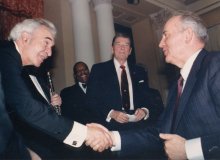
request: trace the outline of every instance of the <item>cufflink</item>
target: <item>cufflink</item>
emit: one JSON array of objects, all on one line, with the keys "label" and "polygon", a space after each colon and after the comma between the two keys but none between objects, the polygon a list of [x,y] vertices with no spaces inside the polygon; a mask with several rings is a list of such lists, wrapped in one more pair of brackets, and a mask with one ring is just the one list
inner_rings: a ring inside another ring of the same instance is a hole
[{"label": "cufflink", "polygon": [[140,80],[139,83],[143,83],[144,81],[145,80]]},{"label": "cufflink", "polygon": [[77,141],[73,141],[72,144],[74,146],[78,145],[77,144]]}]

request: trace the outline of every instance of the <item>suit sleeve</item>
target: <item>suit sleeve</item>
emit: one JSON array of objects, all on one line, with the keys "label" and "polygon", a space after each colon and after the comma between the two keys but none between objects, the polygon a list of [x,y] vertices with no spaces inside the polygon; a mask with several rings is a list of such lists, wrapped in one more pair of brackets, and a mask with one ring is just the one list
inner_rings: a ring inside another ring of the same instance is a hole
[{"label": "suit sleeve", "polygon": [[147,121],[150,122],[155,123],[158,119],[158,118],[163,111],[164,109],[164,107],[161,96],[158,90],[151,88],[149,88],[148,83],[147,77],[147,73],[142,67],[138,67],[138,68],[135,75],[136,81],[136,86],[134,83],[133,86],[135,86],[134,90],[135,106],[140,107],[146,107],[149,111],[149,117]]},{"label": "suit sleeve", "polygon": [[[208,82],[209,94],[212,99],[212,103],[214,103],[214,109],[216,112],[217,117],[219,120],[220,116],[220,56],[217,56],[213,58],[213,60],[209,63],[209,67],[207,73],[208,78],[209,76]],[[202,148],[205,159],[216,159],[216,157],[220,158],[220,137],[219,139],[220,133],[214,133],[216,134],[209,135],[205,135],[201,137]]]},{"label": "suit sleeve", "polygon": [[159,133],[156,128],[142,128],[144,129],[132,130],[128,131],[124,131],[120,132],[121,140],[121,147],[120,156],[125,157],[127,157],[141,154],[145,154],[144,158],[145,157],[154,158],[160,158],[164,156],[163,147],[163,143],[159,137]]},{"label": "suit sleeve", "polygon": [[89,78],[88,86],[87,91],[87,105],[92,114],[94,118],[94,121],[101,123],[105,123],[105,118],[106,120],[107,116],[111,109],[108,107],[104,107],[102,106],[106,106],[105,101],[105,100],[99,98],[103,98],[103,94],[102,96],[103,91],[101,87],[100,88],[102,81],[102,77],[105,76],[100,70],[98,65],[94,65],[91,70],[91,72]]}]

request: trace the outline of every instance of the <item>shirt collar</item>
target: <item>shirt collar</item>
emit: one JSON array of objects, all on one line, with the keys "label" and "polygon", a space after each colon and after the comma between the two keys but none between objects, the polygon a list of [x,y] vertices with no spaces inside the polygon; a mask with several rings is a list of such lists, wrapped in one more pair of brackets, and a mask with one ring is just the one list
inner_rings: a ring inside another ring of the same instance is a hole
[{"label": "shirt collar", "polygon": [[[113,59],[114,63],[116,69],[120,68],[121,64],[118,62],[116,58]],[[123,64],[125,67],[125,69],[129,67],[128,66],[127,61]]]},{"label": "shirt collar", "polygon": [[16,50],[20,53],[18,46],[15,41],[13,41],[15,45]]},{"label": "shirt collar", "polygon": [[186,62],[183,67],[180,71],[180,73],[182,76],[184,80],[185,81],[186,81],[189,75],[189,73],[195,60],[202,49],[199,50],[192,55]]}]

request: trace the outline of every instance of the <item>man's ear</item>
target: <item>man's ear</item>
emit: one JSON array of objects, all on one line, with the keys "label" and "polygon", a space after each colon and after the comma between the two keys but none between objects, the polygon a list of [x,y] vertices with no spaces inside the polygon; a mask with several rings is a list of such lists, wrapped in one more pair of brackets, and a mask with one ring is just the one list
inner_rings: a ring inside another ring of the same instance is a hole
[{"label": "man's ear", "polygon": [[76,74],[73,74],[73,77],[75,81],[77,81],[77,77]]},{"label": "man's ear", "polygon": [[185,32],[185,41],[186,43],[190,43],[193,38],[194,35],[195,37],[193,30],[191,28],[187,28],[184,32]]},{"label": "man's ear", "polygon": [[31,37],[30,33],[26,32],[22,32],[21,34],[21,38],[24,43],[30,42],[29,41]]},{"label": "man's ear", "polygon": [[131,54],[132,50],[132,48],[130,48],[130,51],[129,56]]}]

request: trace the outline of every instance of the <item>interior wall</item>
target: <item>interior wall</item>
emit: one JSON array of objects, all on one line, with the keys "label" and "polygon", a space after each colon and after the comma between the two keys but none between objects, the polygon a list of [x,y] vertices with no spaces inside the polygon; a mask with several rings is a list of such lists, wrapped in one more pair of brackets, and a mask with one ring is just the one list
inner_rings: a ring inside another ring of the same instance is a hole
[{"label": "interior wall", "polygon": [[163,98],[165,101],[166,96],[165,92],[163,92],[166,88],[166,82],[163,77],[159,74],[159,70],[161,67],[160,58],[157,40],[155,39],[155,35],[153,29],[152,31],[151,23],[150,19],[146,19],[133,25],[132,28],[133,36],[134,40],[134,44],[136,52],[136,62],[143,65],[147,68],[148,72],[149,84],[150,87],[157,89],[160,91]]},{"label": "interior wall", "polygon": [[53,1],[55,0],[44,0],[44,17],[52,22],[53,22],[57,29],[57,36],[55,44],[55,53],[53,53],[54,58],[55,58],[54,62],[54,66],[52,70],[52,76],[55,88],[56,91],[59,92],[61,87],[64,85],[66,79],[65,76],[65,65],[63,51],[64,51],[64,47],[63,42],[64,42],[63,37],[62,26],[62,19],[63,19],[61,15],[61,1],[59,0]]},{"label": "interior wall", "polygon": [[220,7],[219,7],[215,9],[214,10],[200,16],[202,17],[202,18],[205,22],[208,28],[209,28],[215,25],[220,24]]}]

